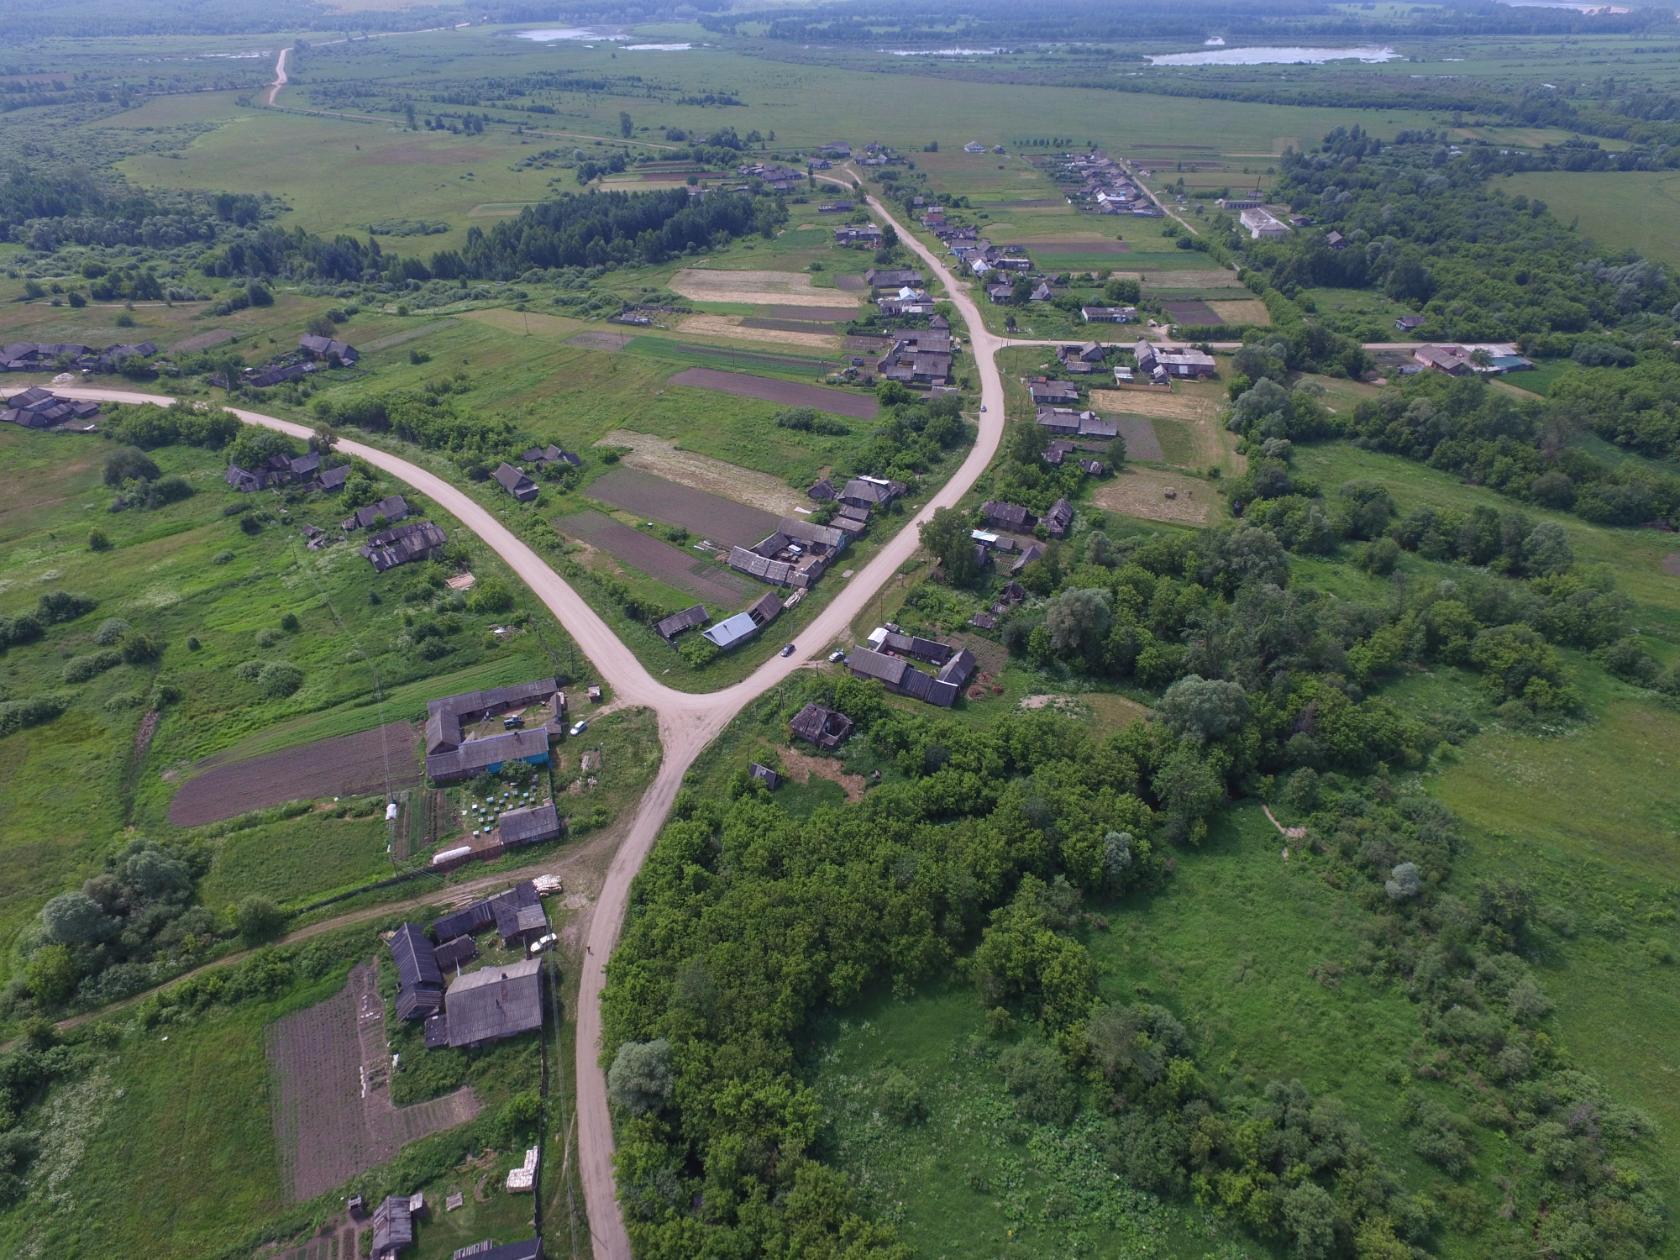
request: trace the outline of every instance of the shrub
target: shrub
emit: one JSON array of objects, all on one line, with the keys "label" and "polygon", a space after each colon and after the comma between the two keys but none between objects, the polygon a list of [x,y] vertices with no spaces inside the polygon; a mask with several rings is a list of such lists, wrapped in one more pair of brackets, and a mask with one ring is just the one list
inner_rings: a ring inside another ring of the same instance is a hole
[{"label": "shrub", "polygon": [[129,631],[131,627],[129,623],[119,618],[110,618],[101,623],[94,636],[95,642],[102,646],[112,646],[119,642]]},{"label": "shrub", "polygon": [[264,649],[272,647],[281,640],[278,632],[272,628],[266,627],[256,633],[255,640],[257,646]]},{"label": "shrub", "polygon": [[199,639],[195,636],[188,636],[186,642],[187,650],[195,652],[201,650],[202,645]]},{"label": "shrub", "polygon": [[78,683],[85,682],[121,664],[123,659],[122,654],[114,649],[71,658],[66,664],[63,671],[63,680],[68,683]]},{"label": "shrub", "polygon": [[135,665],[153,662],[161,657],[163,650],[162,643],[152,636],[141,634],[132,636],[125,641],[121,650],[123,661],[128,664]]},{"label": "shrub", "polygon": [[67,706],[67,699],[54,693],[22,700],[0,703],[0,737],[23,729],[50,721],[61,715]]},{"label": "shrub", "polygon": [[211,563],[217,565],[224,565],[230,562],[234,559],[234,552],[225,550],[217,553],[211,558]]},{"label": "shrub", "polygon": [[270,899],[257,895],[248,895],[237,904],[234,913],[235,927],[243,942],[250,947],[271,941],[280,935],[286,919],[284,912]]},{"label": "shrub", "polygon": [[61,591],[52,591],[40,597],[35,616],[42,625],[50,625],[74,620],[92,610],[98,603],[94,599]]},{"label": "shrub", "polygon": [[112,543],[109,537],[101,530],[95,528],[88,534],[88,547],[95,552],[103,552],[111,549]]},{"label": "shrub", "polygon": [[143,451],[131,446],[123,446],[112,452],[105,461],[103,479],[106,486],[115,488],[130,480],[155,481],[160,475],[160,469]]},{"label": "shrub", "polygon": [[876,1104],[878,1109],[889,1121],[902,1127],[923,1123],[927,1117],[927,1106],[916,1083],[902,1070],[895,1069],[887,1073],[877,1092]]},{"label": "shrub", "polygon": [[627,1041],[620,1045],[608,1073],[609,1098],[615,1110],[632,1115],[643,1115],[660,1110],[670,1101],[674,1086],[670,1041],[660,1038],[646,1042]]},{"label": "shrub", "polygon": [[289,633],[294,633],[300,630],[300,624],[299,620],[295,614],[288,612],[281,617],[280,624],[281,629]]},{"label": "shrub", "polygon": [[261,691],[270,698],[281,698],[292,695],[301,687],[304,678],[303,671],[294,665],[283,662],[270,662],[262,666],[256,681]]},{"label": "shrub", "polygon": [[6,647],[38,641],[44,633],[41,621],[33,614],[22,614],[13,618],[0,617],[0,650]]}]

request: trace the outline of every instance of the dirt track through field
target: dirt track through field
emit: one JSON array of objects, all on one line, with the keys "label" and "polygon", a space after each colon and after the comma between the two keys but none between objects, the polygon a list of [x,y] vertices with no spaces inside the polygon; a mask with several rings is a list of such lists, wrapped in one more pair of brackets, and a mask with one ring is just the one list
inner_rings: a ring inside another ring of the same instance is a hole
[{"label": "dirt track through field", "polygon": [[699,537],[725,544],[751,546],[774,530],[779,518],[751,506],[685,486],[639,470],[618,468],[590,483],[589,496],[652,520],[660,520],[683,526]]},{"label": "dirt track through field", "polygon": [[755,590],[754,584],[710,563],[696,553],[688,552],[592,510],[557,519],[554,526],[565,536],[578,539],[628,565],[713,605],[728,608],[740,603]]},{"label": "dirt track through field", "polygon": [[779,478],[694,452],[680,449],[675,440],[618,428],[599,438],[597,445],[630,448],[630,453],[621,457],[621,466],[642,470],[689,487],[780,516],[793,515],[801,508],[810,508],[810,502]]},{"label": "dirt track through field", "polygon": [[376,965],[369,961],[354,968],[344,989],[326,1001],[282,1017],[266,1030],[267,1054],[277,1082],[273,1117],[279,1154],[291,1201],[301,1203],[342,1185],[358,1174],[389,1160],[407,1143],[471,1120],[480,1106],[470,1086],[422,1103],[399,1108],[392,1103],[389,1089],[390,1057],[383,1000],[378,990]]},{"label": "dirt track through field", "polygon": [[808,407],[858,419],[872,419],[878,411],[878,402],[872,394],[834,389],[778,379],[704,368],[689,368],[671,377],[670,384],[715,390],[735,396],[760,399],[791,407]]},{"label": "dirt track through field", "polygon": [[418,732],[412,723],[398,722],[355,734],[320,740],[249,759],[218,764],[214,758],[200,764],[201,773],[184,784],[170,802],[169,821],[178,826],[197,826],[292,801],[344,795],[368,795],[418,785],[422,778],[417,758]]}]

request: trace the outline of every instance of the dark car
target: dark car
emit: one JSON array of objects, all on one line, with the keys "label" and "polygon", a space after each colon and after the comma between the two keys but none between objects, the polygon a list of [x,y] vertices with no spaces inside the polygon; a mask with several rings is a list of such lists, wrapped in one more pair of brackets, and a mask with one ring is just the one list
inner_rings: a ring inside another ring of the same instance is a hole
[{"label": "dark car", "polygon": [[781,650],[780,655],[783,657],[790,657],[796,650],[796,645],[790,642]]}]

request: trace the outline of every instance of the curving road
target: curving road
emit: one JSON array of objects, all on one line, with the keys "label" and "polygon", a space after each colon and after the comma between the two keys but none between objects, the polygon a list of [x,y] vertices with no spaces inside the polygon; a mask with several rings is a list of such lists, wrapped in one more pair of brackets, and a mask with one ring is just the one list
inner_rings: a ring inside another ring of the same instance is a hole
[{"label": "curving road", "polygon": [[275,78],[269,86],[264,101],[265,106],[272,107],[280,91],[288,83],[287,62],[293,48],[289,46],[281,49],[278,54],[275,66]]},{"label": "curving road", "polygon": [[[374,446],[342,438],[336,449],[369,463],[425,495],[498,554],[569,632],[621,701],[651,708],[657,715],[663,754],[660,770],[638,806],[625,839],[614,855],[591,918],[578,995],[576,1072],[580,1170],[596,1256],[604,1260],[630,1260],[630,1244],[616,1198],[613,1171],[614,1144],[601,1054],[601,999],[606,963],[620,935],[632,883],[671,809],[684,776],[698,755],[747,704],[784,681],[845,633],[854,618],[919,547],[919,528],[937,509],[955,505],[977,481],[999,447],[1004,427],[1004,391],[994,355],[1006,342],[986,330],[976,305],[942,262],[873,198],[864,196],[869,207],[894,229],[941,283],[969,328],[969,348],[980,379],[982,404],[976,442],[956,472],[839,592],[801,634],[803,651],[769,660],[743,681],[711,694],[676,691],[655,679],[588,604],[525,543],[470,496],[427,469]],[[54,390],[64,396],[109,402],[171,404],[173,397],[129,391],[67,387]],[[307,440],[309,426],[241,408],[227,408],[241,421]],[[283,54],[275,89],[284,82]]]}]

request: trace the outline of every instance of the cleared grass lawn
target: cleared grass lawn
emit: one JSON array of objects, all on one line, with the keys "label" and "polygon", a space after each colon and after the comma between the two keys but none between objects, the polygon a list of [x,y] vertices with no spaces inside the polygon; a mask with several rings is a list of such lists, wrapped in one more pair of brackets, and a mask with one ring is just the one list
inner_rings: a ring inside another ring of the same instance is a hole
[{"label": "cleared grass lawn", "polygon": [[235,905],[242,897],[253,894],[266,896],[280,904],[302,903],[396,873],[387,853],[387,829],[383,815],[383,798],[361,801],[359,817],[339,818],[318,811],[228,831],[212,843],[214,854],[210,871],[201,883],[201,901],[218,910]]}]

